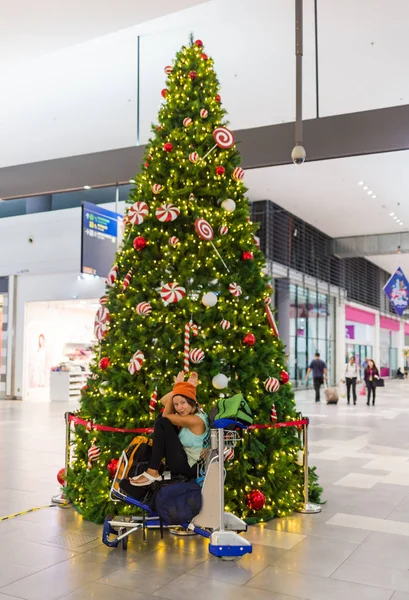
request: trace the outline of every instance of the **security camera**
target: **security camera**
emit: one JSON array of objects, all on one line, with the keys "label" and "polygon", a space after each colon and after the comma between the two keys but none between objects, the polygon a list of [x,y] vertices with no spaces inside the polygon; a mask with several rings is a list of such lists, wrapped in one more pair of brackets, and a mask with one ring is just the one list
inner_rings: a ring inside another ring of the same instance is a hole
[{"label": "security camera", "polygon": [[299,165],[304,163],[306,159],[306,152],[303,146],[301,145],[296,145],[293,149],[291,155],[291,156],[293,163]]},{"label": "security camera", "polygon": [[29,244],[33,244],[34,242],[34,238],[33,236],[29,236],[28,238],[28,242]]}]

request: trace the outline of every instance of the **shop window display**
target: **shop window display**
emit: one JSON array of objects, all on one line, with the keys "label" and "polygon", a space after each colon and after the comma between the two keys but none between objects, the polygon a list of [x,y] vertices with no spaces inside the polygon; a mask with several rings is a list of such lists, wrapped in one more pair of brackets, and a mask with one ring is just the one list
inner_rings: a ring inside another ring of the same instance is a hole
[{"label": "shop window display", "polygon": [[[38,302],[28,303],[26,307],[25,354],[25,389],[24,398],[30,400],[68,400],[77,398],[89,372],[89,364],[94,355],[93,347],[96,342],[93,329],[96,300],[69,300],[63,301]],[[67,384],[67,394],[62,394],[60,389],[53,391],[53,382],[64,380],[64,376],[58,378],[51,374],[55,373],[66,372],[76,376],[71,377],[71,384]]]}]

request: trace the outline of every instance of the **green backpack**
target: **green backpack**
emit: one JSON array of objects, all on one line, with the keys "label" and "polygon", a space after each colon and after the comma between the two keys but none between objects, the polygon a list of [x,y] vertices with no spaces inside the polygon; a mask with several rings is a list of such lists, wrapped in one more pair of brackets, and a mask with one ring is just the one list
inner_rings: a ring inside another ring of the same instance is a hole
[{"label": "green backpack", "polygon": [[213,409],[212,414],[213,419],[229,419],[236,420],[250,426],[253,422],[253,418],[251,410],[249,406],[241,394],[236,394],[235,396],[228,398],[223,398],[218,401],[215,409]]}]

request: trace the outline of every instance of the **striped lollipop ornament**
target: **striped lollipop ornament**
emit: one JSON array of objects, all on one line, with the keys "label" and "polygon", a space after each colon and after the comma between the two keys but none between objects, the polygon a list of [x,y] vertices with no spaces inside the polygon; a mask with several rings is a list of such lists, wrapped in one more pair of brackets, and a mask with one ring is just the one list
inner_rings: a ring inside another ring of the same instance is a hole
[{"label": "striped lollipop ornament", "polygon": [[185,325],[184,334],[184,370],[186,373],[189,372],[189,365],[190,343],[190,330],[193,336],[197,338],[198,332],[198,328],[196,324],[195,324],[192,319]]}]

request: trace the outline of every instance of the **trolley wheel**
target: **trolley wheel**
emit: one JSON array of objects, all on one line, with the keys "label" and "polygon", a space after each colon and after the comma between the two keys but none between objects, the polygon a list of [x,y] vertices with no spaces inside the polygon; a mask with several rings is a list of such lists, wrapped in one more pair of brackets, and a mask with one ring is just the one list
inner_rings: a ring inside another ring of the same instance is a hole
[{"label": "trolley wheel", "polygon": [[[128,537],[130,536],[125,536],[127,537],[122,538],[121,543],[122,541],[122,549],[123,551],[127,551],[128,543]],[[121,528],[119,532],[119,535],[121,535],[125,533],[127,529],[125,528]]]}]

